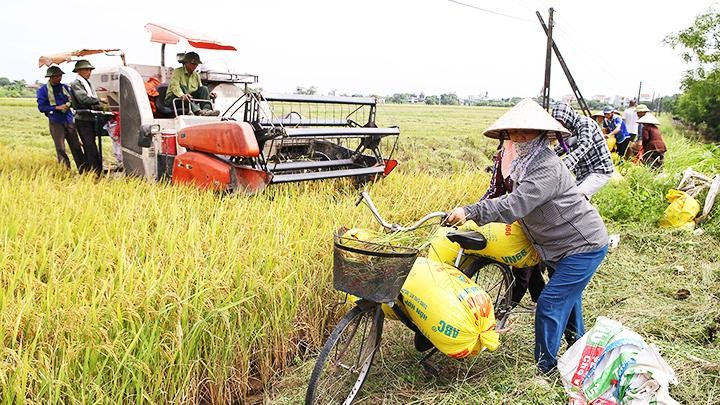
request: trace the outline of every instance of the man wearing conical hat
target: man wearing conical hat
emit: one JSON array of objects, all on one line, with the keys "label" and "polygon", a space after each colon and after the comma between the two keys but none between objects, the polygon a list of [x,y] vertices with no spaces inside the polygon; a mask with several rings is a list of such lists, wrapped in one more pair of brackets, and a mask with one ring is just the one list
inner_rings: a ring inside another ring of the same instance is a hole
[{"label": "man wearing conical hat", "polygon": [[569,346],[585,333],[582,311],[582,292],[607,252],[608,233],[598,211],[579,193],[571,174],[549,145],[551,136],[561,138],[570,133],[532,99],[525,99],[501,117],[483,133],[487,136],[498,139],[509,139],[514,143],[516,155],[509,167],[510,178],[513,183],[512,192],[498,197],[485,199],[471,205],[454,209],[445,220],[451,224],[461,224],[471,219],[481,226],[491,222],[511,223],[518,221],[545,263],[554,271],[537,302],[535,320],[535,358],[542,373],[548,373],[556,369],[558,352],[563,334]]},{"label": "man wearing conical hat", "polygon": [[[73,72],[78,75],[75,81],[71,83],[72,99],[73,107],[77,110],[95,110],[102,111],[102,106],[98,97],[94,89],[89,81],[90,76],[94,67],[88,60],[80,60],[76,62]],[[91,171],[98,175],[102,173],[102,162],[101,164],[98,148],[95,142],[96,137],[95,120],[95,116],[89,112],[78,112],[76,116],[76,127],[83,146],[83,152],[86,164],[80,170],[81,173]]]},{"label": "man wearing conical hat", "polygon": [[657,169],[661,169],[664,162],[664,155],[667,149],[659,127],[660,123],[658,119],[653,114],[648,112],[643,117],[638,120],[638,124],[642,124],[642,131],[640,139],[642,143],[643,153],[643,162],[652,168]]},{"label": "man wearing conical hat", "polygon": [[607,143],[600,129],[591,118],[580,115],[570,106],[564,103],[557,103],[552,110],[552,116],[566,128],[576,138],[576,142],[569,145],[569,150],[564,150],[559,147],[554,150],[560,155],[566,154],[563,161],[569,170],[575,174],[578,190],[589,199],[601,188],[608,183],[614,171],[614,166]]},{"label": "man wearing conical hat", "polygon": [[70,161],[65,150],[65,140],[67,142],[76,165],[78,169],[84,165],[84,158],[76,130],[73,115],[70,109],[71,105],[71,98],[69,86],[61,83],[64,72],[57,66],[51,66],[47,69],[46,76],[48,83],[41,86],[36,93],[38,109],[48,117],[50,133],[54,143],[58,162],[70,169]]}]

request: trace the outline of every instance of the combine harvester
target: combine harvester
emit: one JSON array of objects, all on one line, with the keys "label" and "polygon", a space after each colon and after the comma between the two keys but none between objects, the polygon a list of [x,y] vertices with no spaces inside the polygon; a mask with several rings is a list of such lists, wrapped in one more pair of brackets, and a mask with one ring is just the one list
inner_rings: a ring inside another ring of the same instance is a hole
[{"label": "combine harvester", "polygon": [[[144,177],[150,181],[166,181],[196,185],[201,188],[230,193],[256,193],[270,184],[347,177],[365,181],[389,174],[398,163],[391,158],[399,137],[399,127],[378,128],[376,124],[376,100],[372,98],[344,97],[288,94],[268,94],[252,91],[248,86],[257,82],[257,76],[223,71],[201,66],[199,70],[203,83],[218,97],[211,103],[223,113],[218,117],[192,115],[179,99],[170,109],[163,103],[172,69],[165,66],[165,46],[184,40],[194,48],[235,51],[234,47],[187,30],[147,23],[152,42],[161,43],[161,62],[159,66],[125,64],[124,54],[118,50],[85,50],[41,57],[39,65],[66,62],[92,53],[120,54],[123,66],[94,70],[90,79],[100,98],[114,110],[119,110],[123,167],[125,175]],[[162,84],[156,87],[159,94],[152,101],[144,84],[153,78]]]}]

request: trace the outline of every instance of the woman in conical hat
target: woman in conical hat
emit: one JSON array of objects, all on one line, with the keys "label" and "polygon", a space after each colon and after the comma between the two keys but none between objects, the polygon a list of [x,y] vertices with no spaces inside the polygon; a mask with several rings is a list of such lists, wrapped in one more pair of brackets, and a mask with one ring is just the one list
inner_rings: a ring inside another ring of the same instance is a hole
[{"label": "woman in conical hat", "polygon": [[608,233],[599,213],[578,190],[570,172],[549,146],[550,136],[561,138],[569,132],[532,99],[525,99],[497,120],[484,134],[491,138],[512,140],[516,154],[510,165],[509,174],[513,184],[511,193],[493,198],[484,199],[475,204],[454,209],[448,216],[447,223],[458,225],[473,219],[479,226],[492,222],[512,223],[518,221],[545,263],[553,269],[553,274],[537,301],[535,324],[535,357],[541,372],[548,373],[556,367],[558,350],[564,333],[569,346],[585,333],[582,315],[582,292],[607,252]]},{"label": "woman in conical hat", "polygon": [[664,155],[667,149],[659,127],[660,122],[652,113],[648,112],[636,122],[642,124],[640,138],[643,149],[643,162],[654,169],[658,169],[662,168],[664,161]]}]

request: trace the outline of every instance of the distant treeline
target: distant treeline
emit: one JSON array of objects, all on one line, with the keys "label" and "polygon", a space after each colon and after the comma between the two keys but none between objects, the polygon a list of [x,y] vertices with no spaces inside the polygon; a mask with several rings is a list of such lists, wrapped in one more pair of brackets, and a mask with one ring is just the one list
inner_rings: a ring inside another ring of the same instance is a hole
[{"label": "distant treeline", "polygon": [[716,141],[720,141],[720,13],[713,9],[696,17],[694,23],[688,28],[679,32],[668,35],[665,39],[665,43],[675,49],[680,49],[682,58],[694,68],[686,72],[681,85],[682,93],[674,96],[663,99],[663,109],[672,112],[688,123],[696,126],[698,130],[709,138]]},{"label": "distant treeline", "polygon": [[4,77],[0,77],[0,97],[11,98],[16,98],[35,97],[35,89],[28,87],[27,83],[23,80],[11,80]]}]

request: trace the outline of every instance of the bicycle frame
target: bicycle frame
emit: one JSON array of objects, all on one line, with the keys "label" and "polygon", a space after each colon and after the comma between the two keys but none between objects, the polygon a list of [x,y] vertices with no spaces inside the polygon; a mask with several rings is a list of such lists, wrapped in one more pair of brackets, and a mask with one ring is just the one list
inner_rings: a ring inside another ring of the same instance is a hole
[{"label": "bicycle frame", "polygon": [[[363,191],[360,196],[355,205],[357,206],[361,203],[365,204],[370,210],[378,223],[388,230],[394,232],[407,232],[415,230],[431,219],[436,218],[442,218],[443,220],[447,217],[447,213],[443,212],[433,212],[426,215],[410,226],[403,226],[399,224],[387,222],[381,215],[368,193]],[[475,254],[466,254],[465,249],[461,247],[455,259],[453,266],[462,272],[469,278],[476,277],[480,269],[489,265],[497,264],[505,268],[510,266],[496,261],[490,258]],[[503,327],[512,307],[508,305],[496,308],[498,318],[498,327]],[[392,305],[391,307],[401,321],[412,330],[417,332],[419,330],[415,326],[402,312],[396,305]],[[502,272],[507,278],[507,290],[505,294],[510,294],[516,281],[513,272],[508,270]],[[495,302],[505,297],[497,296]]]}]

